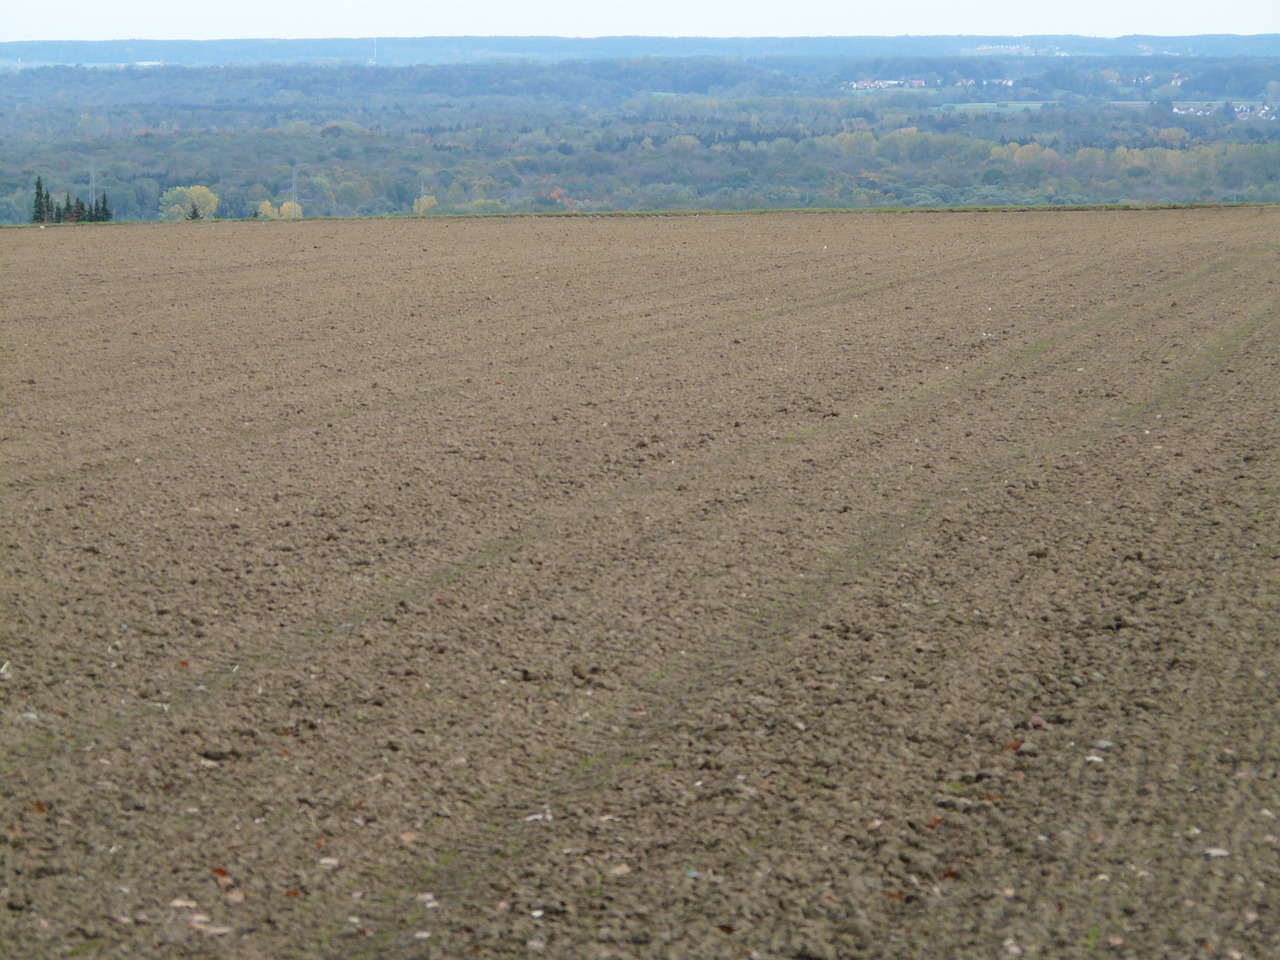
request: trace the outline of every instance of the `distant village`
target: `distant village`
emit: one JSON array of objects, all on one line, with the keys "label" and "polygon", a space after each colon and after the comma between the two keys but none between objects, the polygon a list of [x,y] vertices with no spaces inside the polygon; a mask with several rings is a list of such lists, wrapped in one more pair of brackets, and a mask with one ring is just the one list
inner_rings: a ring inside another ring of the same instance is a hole
[{"label": "distant village", "polygon": [[[910,78],[905,79],[866,78],[845,82],[842,86],[851,91],[871,91],[943,89],[966,90],[977,88],[1014,88],[1016,80],[1006,78],[983,79],[965,78],[947,82],[940,79]],[[1261,101],[1253,102],[1175,102],[1172,107],[1172,113],[1182,116],[1206,116],[1230,109],[1238,120],[1256,120],[1275,121],[1280,115],[1280,108]],[[1181,87],[1186,77],[1182,75],[1164,79],[1150,75],[1123,77],[1114,74],[1106,78],[1115,86],[1150,87],[1161,85]],[[1125,100],[1112,102],[1118,105],[1146,106],[1150,100]]]},{"label": "distant village", "polygon": [[890,80],[886,79],[863,79],[844,83],[845,88],[855,90],[922,89],[947,87],[956,88],[966,88],[978,86],[994,86],[1013,87],[1014,80],[1002,79],[977,80],[970,78],[963,78],[951,83],[945,83],[941,80],[909,79]]},{"label": "distant village", "polygon": [[1244,103],[1226,104],[1206,103],[1201,105],[1189,104],[1174,104],[1172,112],[1177,115],[1186,116],[1206,116],[1229,108],[1233,110],[1236,119],[1276,121],[1280,114],[1275,107],[1262,103]]}]

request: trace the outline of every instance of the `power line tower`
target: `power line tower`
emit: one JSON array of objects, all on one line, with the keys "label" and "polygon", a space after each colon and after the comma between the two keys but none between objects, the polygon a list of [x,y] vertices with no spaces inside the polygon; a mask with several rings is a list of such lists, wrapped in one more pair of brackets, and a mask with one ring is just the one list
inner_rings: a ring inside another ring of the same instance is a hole
[{"label": "power line tower", "polygon": [[294,206],[294,211],[301,211],[301,201],[306,200],[309,204],[313,199],[299,195],[297,172],[297,163],[291,164],[291,179],[290,198]]}]

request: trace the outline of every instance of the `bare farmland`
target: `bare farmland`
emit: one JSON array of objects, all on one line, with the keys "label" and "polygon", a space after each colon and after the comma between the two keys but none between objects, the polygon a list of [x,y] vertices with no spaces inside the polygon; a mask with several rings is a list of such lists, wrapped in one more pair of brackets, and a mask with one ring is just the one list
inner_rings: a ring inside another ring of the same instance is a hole
[{"label": "bare farmland", "polygon": [[0,457],[4,526],[0,619],[0,957],[575,957],[1270,956],[1280,952],[1280,670],[1276,602],[1280,582],[1278,210],[1227,210],[179,224],[6,231],[0,256]]}]

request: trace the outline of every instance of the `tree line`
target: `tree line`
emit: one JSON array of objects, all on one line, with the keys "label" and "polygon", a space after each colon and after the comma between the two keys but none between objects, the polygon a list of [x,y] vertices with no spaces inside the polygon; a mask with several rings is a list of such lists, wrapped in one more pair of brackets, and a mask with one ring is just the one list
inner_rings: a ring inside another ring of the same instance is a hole
[{"label": "tree line", "polygon": [[400,68],[263,65],[216,68],[42,68],[0,75],[0,223],[31,219],[30,183],[38,170],[49,193],[68,198],[82,191],[91,165],[117,219],[166,219],[190,215],[196,184],[217,199],[194,204],[202,218],[395,215],[503,212],[1256,201],[1280,203],[1280,58],[1039,57],[1011,56],[789,60],[698,57],[625,59],[555,64],[503,63]]},{"label": "tree line", "polygon": [[42,176],[37,176],[30,220],[33,223],[92,222],[110,221],[113,217],[105,191],[93,198],[90,204],[86,205],[83,199],[78,197],[73,201],[68,192],[63,201],[55,201],[49,192],[45,190]]}]

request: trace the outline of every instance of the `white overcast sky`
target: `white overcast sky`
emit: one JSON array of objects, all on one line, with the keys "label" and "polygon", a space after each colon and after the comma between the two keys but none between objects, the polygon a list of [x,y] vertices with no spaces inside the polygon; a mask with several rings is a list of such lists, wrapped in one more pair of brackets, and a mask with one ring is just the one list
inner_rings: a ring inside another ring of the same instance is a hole
[{"label": "white overcast sky", "polygon": [[34,0],[0,0],[0,41],[54,39],[189,39],[542,35],[582,37],[625,35],[680,36],[842,36],[1074,34],[1107,37],[1136,33],[1176,36],[1207,33],[1259,34],[1280,32],[1280,3],[1275,0],[1009,0],[917,0],[854,3],[831,0],[632,0],[623,4],[595,0],[451,0],[447,2],[412,2],[408,0],[350,0],[340,3],[263,0],[215,0],[206,4],[169,0],[56,0],[47,6]]}]

